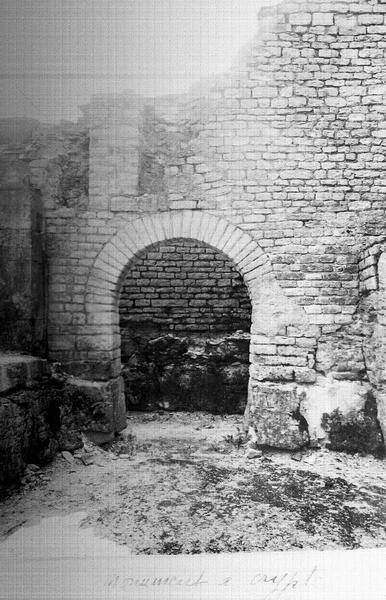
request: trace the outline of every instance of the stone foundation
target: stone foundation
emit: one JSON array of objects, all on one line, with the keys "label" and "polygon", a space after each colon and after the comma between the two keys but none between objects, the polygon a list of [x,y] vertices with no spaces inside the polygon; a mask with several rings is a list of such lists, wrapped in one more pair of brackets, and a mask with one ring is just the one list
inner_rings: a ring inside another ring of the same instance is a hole
[{"label": "stone foundation", "polygon": [[66,380],[66,386],[72,395],[79,395],[82,403],[81,417],[82,429],[88,433],[92,434],[103,433],[109,434],[121,431],[126,427],[126,411],[124,397],[124,386],[122,376],[106,382],[83,380],[71,377]]},{"label": "stone foundation", "polygon": [[247,402],[247,397],[249,362],[249,334],[237,332],[226,336],[196,337],[192,336],[184,337],[169,335],[147,340],[138,339],[137,348],[123,367],[123,374],[126,390],[126,402],[128,410],[152,410],[157,409],[194,411],[201,410],[217,414],[243,413]]},{"label": "stone foundation", "polygon": [[51,377],[51,372],[46,361],[30,356],[11,354],[1,354],[0,362],[0,493],[5,492],[9,484],[18,482],[28,463],[43,465],[53,458],[57,450],[71,450],[83,446],[80,433],[85,432],[96,444],[113,440],[115,432],[122,430],[126,425],[126,421],[123,390],[123,382],[120,377],[108,382],[94,382],[72,378]]},{"label": "stone foundation", "polygon": [[[372,451],[378,455],[383,445],[382,431],[379,422],[375,403],[369,382],[342,381],[327,377],[318,376],[316,385],[301,385],[293,383],[281,384],[268,383],[252,384],[245,416],[245,427],[251,432],[254,442],[258,445],[293,450],[306,446],[317,447],[331,445],[329,422],[333,420],[335,424],[334,435],[342,438],[340,449],[355,447],[357,451]],[[351,423],[353,432],[355,423],[358,419],[363,421],[364,416],[367,423],[362,423],[363,437],[368,433],[373,438],[371,442],[365,439],[358,439],[356,446],[349,440],[344,441],[345,434],[343,430],[347,424]]]},{"label": "stone foundation", "polygon": [[6,485],[10,482],[18,480],[22,474],[27,463],[38,463],[43,464],[53,457],[58,447],[55,437],[60,428],[60,409],[47,384],[49,373],[47,362],[36,357],[2,353],[0,357],[0,492],[4,491]]}]

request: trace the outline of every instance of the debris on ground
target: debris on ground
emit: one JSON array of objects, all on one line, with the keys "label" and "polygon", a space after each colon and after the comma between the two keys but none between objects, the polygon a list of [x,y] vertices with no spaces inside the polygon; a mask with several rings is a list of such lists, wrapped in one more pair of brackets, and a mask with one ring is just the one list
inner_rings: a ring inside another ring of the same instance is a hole
[{"label": "debris on ground", "polygon": [[72,464],[74,461],[75,460],[73,455],[68,451],[62,451],[61,454],[64,459],[69,463]]},{"label": "debris on ground", "polygon": [[262,451],[257,449],[251,448],[249,448],[246,453],[246,458],[248,459],[252,459],[259,458],[263,455]]},{"label": "debris on ground", "polygon": [[348,455],[321,448],[292,453],[256,448],[256,443],[242,432],[242,415],[213,416],[206,413],[128,413],[128,430],[101,449],[85,439],[83,447],[74,451],[72,464],[60,453],[54,462],[44,467],[29,466],[20,489],[0,503],[0,536],[12,528],[40,517],[82,510],[88,513],[86,521],[100,535],[127,546],[135,553],[150,554],[208,553],[311,548],[316,549],[378,547],[386,545],[386,474],[383,461],[372,456]]}]

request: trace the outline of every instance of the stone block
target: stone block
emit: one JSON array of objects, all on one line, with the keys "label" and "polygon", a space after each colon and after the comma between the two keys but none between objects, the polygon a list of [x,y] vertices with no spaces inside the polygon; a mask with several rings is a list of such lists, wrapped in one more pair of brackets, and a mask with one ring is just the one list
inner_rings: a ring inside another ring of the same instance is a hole
[{"label": "stone block", "polygon": [[[260,86],[252,89],[252,93],[253,97],[260,98],[272,98],[277,96],[278,94],[278,90],[276,87],[270,86]],[[248,139],[246,139],[246,142],[248,142]]]},{"label": "stone block", "polygon": [[252,364],[251,369],[251,377],[256,380],[259,381],[286,382],[294,380],[294,368],[289,366],[286,367],[282,366],[269,366]]},{"label": "stone block", "polygon": [[295,367],[294,372],[295,382],[300,383],[311,384],[316,382],[317,375],[315,371],[313,369],[305,368],[296,368]]},{"label": "stone block", "polygon": [[49,373],[47,361],[36,357],[22,355],[8,354],[0,354],[0,393],[4,393],[16,388],[27,387],[40,380]]},{"label": "stone block", "polygon": [[284,384],[279,386],[274,384],[258,384],[252,383],[248,402],[247,417],[247,424],[254,430],[256,437],[256,443],[259,445],[292,450],[302,447],[307,444],[309,440],[307,426],[299,412],[300,400],[296,392],[297,387],[293,384]]},{"label": "stone block", "polygon": [[126,196],[117,196],[110,199],[110,210],[113,212],[134,212],[138,211],[138,200],[136,197]]},{"label": "stone block", "polygon": [[325,99],[326,104],[329,106],[339,108],[344,107],[347,105],[347,101],[343,98],[339,97],[329,97]]},{"label": "stone block", "polygon": [[350,32],[348,31],[353,31],[357,25],[357,17],[352,15],[336,15],[335,18],[335,24],[341,31],[341,33]]},{"label": "stone block", "polygon": [[386,95],[386,84],[379,84],[375,85],[370,85],[368,91],[369,95],[373,96],[374,95],[382,95],[382,96]]},{"label": "stone block", "polygon": [[381,14],[368,13],[366,14],[360,14],[358,17],[358,23],[361,25],[382,25],[384,22],[384,16]]},{"label": "stone block", "polygon": [[170,209],[175,210],[192,209],[196,209],[197,207],[197,201],[195,200],[186,199],[182,199],[180,200],[175,200],[170,203]]},{"label": "stone block", "polygon": [[84,351],[97,351],[99,350],[104,351],[108,351],[112,350],[117,347],[118,341],[112,333],[100,334],[96,333],[95,335],[79,335],[77,341],[77,349]]},{"label": "stone block", "polygon": [[334,24],[334,14],[332,13],[325,12],[322,12],[318,13],[314,13],[312,16],[312,25],[317,26],[330,26]]},{"label": "stone block", "polygon": [[82,360],[64,360],[60,357],[55,359],[60,361],[60,368],[67,374],[77,378],[90,380],[107,381],[118,376],[120,373],[120,365],[119,360],[112,359],[111,355],[108,353],[105,355],[101,354],[101,355]]},{"label": "stone block", "polygon": [[382,35],[382,36],[386,34],[386,25],[370,25],[372,26],[368,26],[367,29],[368,34]]},{"label": "stone block", "polygon": [[301,26],[310,25],[312,20],[312,15],[309,13],[295,13],[289,15],[289,23],[292,25],[299,25]]},{"label": "stone block", "polygon": [[89,411],[85,413],[84,427],[86,431],[95,432],[118,432],[126,427],[126,413],[124,397],[124,386],[122,376],[108,381],[92,381],[70,377],[67,382],[67,386],[71,389],[75,389],[84,397],[86,406],[88,405]]},{"label": "stone block", "polygon": [[334,410],[339,409],[344,416],[354,412],[355,413],[363,409],[370,387],[368,383],[356,381],[336,381],[331,376],[325,377],[318,375],[316,385],[298,386],[297,391],[297,396],[301,399],[300,406],[300,411],[307,422],[310,439],[313,444],[326,442],[328,438],[326,430],[322,426],[323,414],[331,414]]},{"label": "stone block", "polygon": [[278,352],[277,351],[276,345],[272,344],[261,344],[253,343],[252,342],[251,347],[252,352],[258,355],[260,354],[267,355],[274,355]]}]

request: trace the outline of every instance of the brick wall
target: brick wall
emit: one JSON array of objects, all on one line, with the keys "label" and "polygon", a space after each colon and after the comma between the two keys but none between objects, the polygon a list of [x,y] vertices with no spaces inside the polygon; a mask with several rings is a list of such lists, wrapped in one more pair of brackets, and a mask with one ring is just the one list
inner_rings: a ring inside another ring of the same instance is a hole
[{"label": "brick wall", "polygon": [[[315,347],[320,335],[333,337],[342,325],[351,324],[359,298],[358,265],[360,251],[384,239],[385,154],[384,101],[386,88],[384,32],[386,4],[371,0],[331,2],[318,0],[307,2],[283,2],[281,6],[266,10],[260,18],[260,31],[234,71],[187,97],[147,102],[134,96],[97,98],[89,110],[90,150],[90,200],[88,210],[80,212],[76,207],[61,207],[52,200],[52,189],[46,195],[50,252],[50,347],[52,359],[66,362],[74,358],[76,365],[100,346],[78,340],[79,335],[90,336],[103,333],[93,317],[84,315],[85,283],[97,255],[117,231],[132,227],[137,217],[187,209],[201,211],[226,219],[257,242],[271,262],[278,283],[285,297],[303,310],[310,328],[307,335],[285,317],[286,303],[277,322],[276,335],[285,335],[301,354],[307,345]],[[260,337],[256,357],[265,366],[279,367],[283,359],[273,354],[263,354]],[[295,363],[312,364],[312,359],[296,358]],[[54,156],[46,152],[42,141],[40,157]],[[257,316],[264,296],[260,293],[256,308]]]},{"label": "brick wall", "polygon": [[130,331],[143,329],[163,332],[207,334],[240,330],[250,331],[251,307],[247,290],[242,278],[230,260],[222,253],[209,246],[193,240],[176,239],[154,245],[138,255],[129,265],[121,293],[120,306],[121,332],[126,329]]},{"label": "brick wall", "polygon": [[[161,239],[162,223],[169,219],[163,239],[175,237],[174,226],[180,237],[187,237],[191,228],[183,214],[191,211],[189,220],[204,217],[195,237],[237,257],[252,296],[251,387],[263,382],[295,382],[313,385],[321,373],[315,360],[319,341],[328,338],[332,354],[339,352],[342,331],[353,324],[361,293],[374,284],[372,259],[361,252],[385,240],[385,181],[386,4],[379,0],[312,0],[284,2],[263,12],[256,37],[233,71],[180,98],[155,99],[152,103],[132,95],[94,99],[81,126],[90,140],[90,180],[88,202],[60,202],[60,157],[70,156],[74,132],[50,132],[35,145],[31,171],[35,179],[45,163],[46,175],[37,184],[44,201],[47,218],[47,243],[49,263],[49,358],[63,363],[70,373],[101,380],[120,374],[119,325],[117,311],[117,283],[132,255]],[[228,232],[230,241],[221,237]]]}]

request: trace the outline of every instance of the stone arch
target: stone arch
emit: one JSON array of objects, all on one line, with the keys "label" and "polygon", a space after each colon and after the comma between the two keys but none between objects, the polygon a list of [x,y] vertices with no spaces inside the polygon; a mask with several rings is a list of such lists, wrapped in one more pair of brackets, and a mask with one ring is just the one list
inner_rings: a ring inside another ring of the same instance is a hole
[{"label": "stone arch", "polygon": [[190,238],[207,244],[223,252],[233,261],[243,277],[252,299],[255,281],[262,275],[272,272],[272,268],[266,255],[258,244],[249,234],[225,219],[201,211],[183,210],[151,215],[136,219],[117,232],[101,250],[95,261],[88,280],[88,287],[105,292],[114,292],[119,287],[122,274],[127,264],[136,253],[155,243],[174,238]]},{"label": "stone arch", "polygon": [[231,259],[241,274],[248,289],[253,306],[263,276],[267,276],[273,271],[267,256],[249,234],[226,220],[200,211],[183,210],[152,215],[139,218],[126,225],[107,242],[96,258],[86,286],[86,313],[88,322],[97,322],[102,328],[99,341],[95,335],[96,348],[103,350],[103,341],[106,351],[116,351],[119,346],[118,315],[118,306],[119,292],[124,272],[128,263],[138,252],[155,243],[174,238],[188,238],[203,242],[221,251]]},{"label": "stone arch", "polygon": [[[275,279],[270,261],[259,245],[249,234],[227,220],[202,211],[182,210],[148,215],[134,220],[115,233],[103,247],[95,260],[86,285],[85,296],[86,327],[78,329],[77,348],[82,350],[88,378],[103,380],[118,380],[121,372],[120,352],[119,297],[127,265],[137,253],[158,242],[179,238],[193,239],[206,244],[222,252],[231,259],[243,278],[250,296],[252,307],[251,343],[250,356],[252,377],[254,357],[261,348],[261,344],[267,344],[265,352],[271,353],[272,336],[279,335],[284,325],[302,321],[304,315],[284,294]],[[115,398],[114,422],[123,422],[124,402]]]}]

